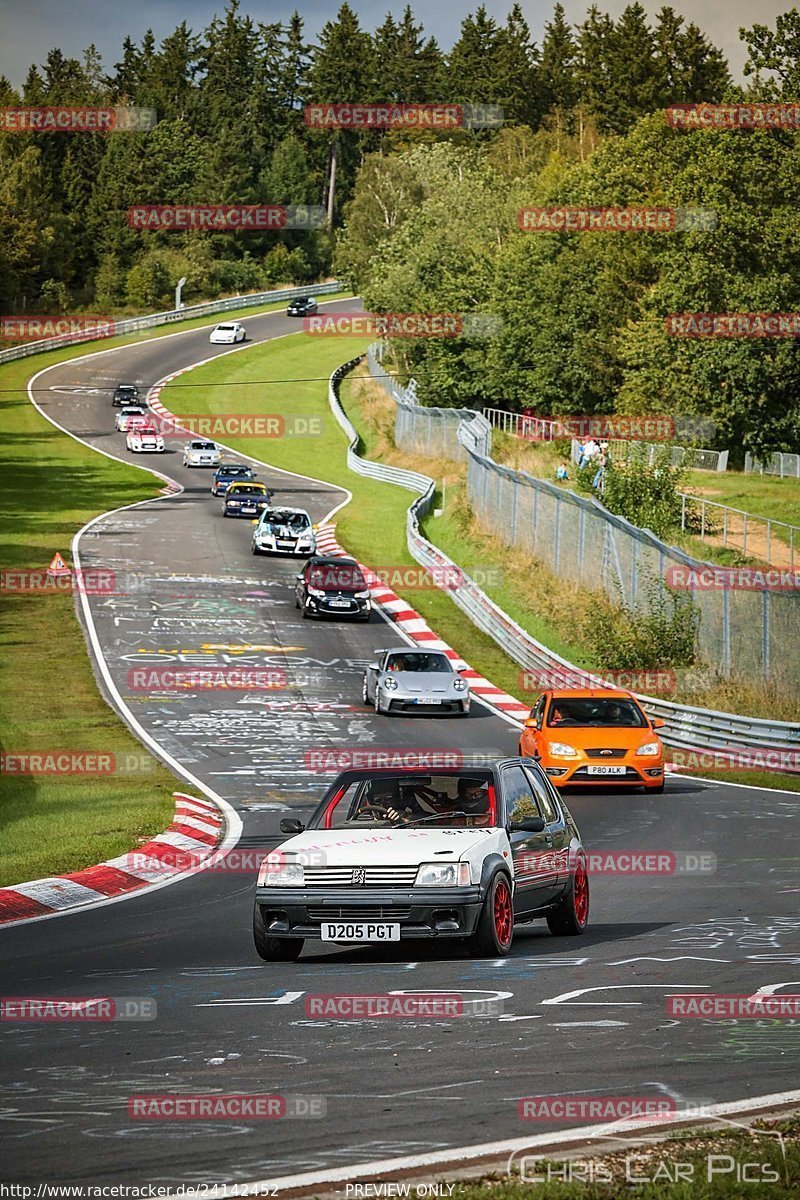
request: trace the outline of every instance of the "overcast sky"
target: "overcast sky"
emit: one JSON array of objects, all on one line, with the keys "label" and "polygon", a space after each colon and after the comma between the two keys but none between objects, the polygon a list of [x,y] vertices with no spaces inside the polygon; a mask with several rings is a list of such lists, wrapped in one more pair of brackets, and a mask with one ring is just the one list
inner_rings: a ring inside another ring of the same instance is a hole
[{"label": "overcast sky", "polygon": [[[0,0],[0,18],[3,36],[0,45],[0,72],[20,86],[31,62],[41,63],[50,49],[58,45],[67,56],[78,56],[91,41],[97,45],[108,69],[118,60],[123,37],[129,33],[137,42],[150,26],[159,41],[185,18],[194,31],[202,29],[214,13],[223,11],[224,3],[211,0],[139,0],[134,4],[119,4],[101,0]],[[776,0],[763,0],[756,6],[749,0],[694,0],[684,5],[678,0],[661,0],[644,5],[651,16],[667,1],[688,20],[695,21],[728,58],[735,77],[740,77],[745,58],[738,36],[738,28],[758,22],[774,25],[775,17],[793,6]],[[309,41],[313,39],[325,22],[335,16],[341,0],[302,0],[285,4],[269,0],[242,0],[242,9],[264,24],[286,19],[295,7],[304,15]],[[427,34],[436,36],[444,50],[450,48],[457,36],[462,19],[479,5],[461,2],[436,5],[412,2],[412,11],[423,18]],[[406,0],[350,0],[364,27],[372,31],[389,10],[399,17]],[[540,41],[544,22],[549,19],[555,0],[520,0],[535,40]],[[582,20],[590,3],[563,0],[570,21]],[[513,1],[487,0],[486,9],[496,18],[503,21]],[[626,0],[598,0],[598,7],[617,17],[624,7]]]}]

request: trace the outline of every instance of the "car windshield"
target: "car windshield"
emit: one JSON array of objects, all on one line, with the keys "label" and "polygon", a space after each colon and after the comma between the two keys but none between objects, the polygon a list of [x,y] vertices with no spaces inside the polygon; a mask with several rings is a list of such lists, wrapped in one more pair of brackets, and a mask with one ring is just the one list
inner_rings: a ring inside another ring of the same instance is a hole
[{"label": "car windshield", "polygon": [[311,523],[307,514],[277,510],[268,510],[264,515],[262,526],[273,531],[278,528],[288,528],[293,531],[298,532],[309,527]]},{"label": "car windshield", "polygon": [[365,775],[342,787],[312,821],[309,828],[315,828],[434,827],[464,828],[495,825],[497,808],[491,772],[477,769],[447,774],[426,774],[420,773]]},{"label": "car windshield", "polygon": [[387,661],[386,670],[394,672],[452,673],[453,669],[448,658],[444,654],[404,652],[390,655]]},{"label": "car windshield", "polygon": [[156,437],[157,433],[156,429],[151,427],[141,426],[138,430],[138,434],[141,436]]},{"label": "car windshield", "polygon": [[216,327],[218,331],[227,332],[234,331],[236,326],[229,324],[221,324]]},{"label": "car windshield", "polygon": [[128,395],[133,396],[138,394],[136,386],[131,385],[120,385],[117,389],[117,393],[122,396]]},{"label": "car windshield", "polygon": [[191,443],[191,450],[212,451],[216,451],[217,449],[216,444],[212,442],[203,442],[197,441]]},{"label": "car windshield", "polygon": [[121,415],[144,415],[144,410],[140,407],[123,407],[121,411]]},{"label": "car windshield", "polygon": [[228,477],[232,478],[239,477],[249,477],[252,473],[250,468],[244,467],[232,466],[230,467],[223,467],[218,472],[218,477]]},{"label": "car windshield", "polygon": [[363,590],[367,588],[367,583],[358,565],[354,563],[326,563],[314,565],[309,574],[308,581],[311,586],[323,589]]},{"label": "car windshield", "polygon": [[234,484],[229,490],[229,495],[242,496],[258,496],[264,494],[264,487],[257,484]]},{"label": "car windshield", "polygon": [[560,699],[556,698],[551,703],[547,719],[548,727],[621,727],[640,728],[648,725],[641,710],[632,700],[624,698],[580,698]]}]

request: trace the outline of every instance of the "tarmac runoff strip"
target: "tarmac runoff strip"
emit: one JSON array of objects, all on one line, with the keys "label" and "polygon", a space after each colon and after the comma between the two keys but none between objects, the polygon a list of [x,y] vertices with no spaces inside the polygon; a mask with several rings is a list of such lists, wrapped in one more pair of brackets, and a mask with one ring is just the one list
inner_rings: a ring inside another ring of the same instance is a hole
[{"label": "tarmac runoff strip", "polygon": [[[646,1138],[649,1143],[663,1141],[678,1131],[689,1134],[710,1128],[743,1129],[758,1117],[776,1119],[800,1111],[800,1091],[795,1090],[706,1106],[702,1116],[681,1119],[680,1113],[673,1119],[619,1121],[501,1141],[444,1149],[424,1154],[372,1161],[324,1170],[237,1184],[237,1196],[291,1196],[295,1200],[306,1194],[322,1200],[330,1196],[342,1200],[343,1185],[354,1182],[376,1184],[382,1181],[396,1186],[393,1191],[365,1193],[373,1196],[422,1195],[431,1196],[431,1180],[478,1178],[488,1174],[507,1173],[524,1156],[543,1159],[555,1157],[586,1158],[613,1153],[641,1143]],[[182,1193],[182,1200],[227,1200],[231,1192],[222,1185],[194,1192],[188,1188]],[[410,1188],[399,1193],[399,1181]],[[358,1196],[352,1188],[347,1195]]]},{"label": "tarmac runoff strip", "polygon": [[211,802],[175,792],[175,815],[170,826],[145,844],[121,856],[71,873],[20,883],[8,888],[0,888],[0,925],[61,913],[134,891],[140,891],[177,875],[186,873],[186,860],[191,859],[193,870],[202,868],[202,863],[217,851],[225,830],[224,816],[220,809]]}]

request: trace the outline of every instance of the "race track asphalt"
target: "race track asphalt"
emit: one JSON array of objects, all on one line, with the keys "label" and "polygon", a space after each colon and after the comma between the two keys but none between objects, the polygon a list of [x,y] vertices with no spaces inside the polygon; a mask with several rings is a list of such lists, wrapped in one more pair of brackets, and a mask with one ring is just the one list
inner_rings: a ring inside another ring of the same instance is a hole
[{"label": "race track asphalt", "polygon": [[[16,1182],[187,1185],[244,1181],[545,1131],[559,1124],[520,1121],[516,1102],[525,1095],[659,1096],[682,1103],[708,1103],[781,1092],[797,1083],[798,1021],[671,1019],[665,1009],[670,992],[744,993],[799,990],[798,797],[670,777],[665,795],[577,794],[567,799],[589,850],[643,850],[713,855],[717,867],[709,873],[593,878],[591,926],[582,938],[552,938],[543,924],[519,928],[509,959],[475,962],[457,948],[331,949],[307,945],[298,963],[265,965],[255,956],[251,934],[253,873],[208,872],[126,901],[2,931],[2,996],[145,996],[157,1001],[157,1017],[150,1022],[3,1024],[4,1102],[0,1113],[5,1177]],[[186,490],[103,519],[81,541],[83,565],[109,567],[131,581],[128,594],[91,598],[93,620],[116,686],[136,720],[167,752],[237,809],[243,822],[242,849],[274,846],[281,816],[308,813],[325,783],[307,752],[322,748],[444,748],[504,755],[516,752],[516,728],[478,703],[469,719],[380,719],[360,701],[361,673],[375,649],[402,641],[377,614],[368,625],[303,621],[293,602],[294,561],[252,557],[249,521],[226,520],[209,490],[210,473],[181,466],[178,438],[152,463]],[[94,446],[125,458],[124,435],[114,433],[110,394],[116,382],[134,380],[142,387],[229,348],[209,346],[207,329],[142,342],[51,368],[36,380],[36,399],[49,416]],[[322,1021],[305,1018],[307,994],[406,990],[458,992],[504,1000],[502,1015],[449,1020]],[[286,1094],[325,1098],[326,1117],[272,1121],[140,1121],[127,1115],[131,1095],[175,1093]],[[142,665],[265,666],[286,670],[291,686],[278,692],[159,695],[133,689],[131,669]],[[284,502],[303,505],[317,521],[345,498],[338,488],[265,468],[258,472]],[[297,330],[282,313],[245,319],[252,343]],[[308,472],[325,473],[310,452]]]}]

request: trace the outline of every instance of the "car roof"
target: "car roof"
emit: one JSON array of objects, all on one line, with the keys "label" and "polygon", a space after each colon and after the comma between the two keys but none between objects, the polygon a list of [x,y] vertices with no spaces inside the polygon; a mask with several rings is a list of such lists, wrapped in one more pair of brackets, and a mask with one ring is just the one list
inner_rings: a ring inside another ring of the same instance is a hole
[{"label": "car roof", "polygon": [[236,483],[232,484],[230,491],[238,487],[244,487],[251,488],[255,487],[266,491],[266,486],[263,482],[256,480],[249,480],[240,484]]},{"label": "car roof", "polygon": [[217,470],[217,474],[224,473],[225,471],[233,469],[238,470],[252,470],[253,468],[246,464],[234,463],[224,463],[219,466]]},{"label": "car roof", "polygon": [[555,699],[601,698],[606,699],[635,699],[632,693],[626,689],[603,688],[577,688],[573,689],[552,689],[549,694]]},{"label": "car roof", "polygon": [[323,565],[325,566],[332,565],[359,566],[357,560],[348,556],[339,557],[329,556],[313,556],[309,561],[309,565]]}]

